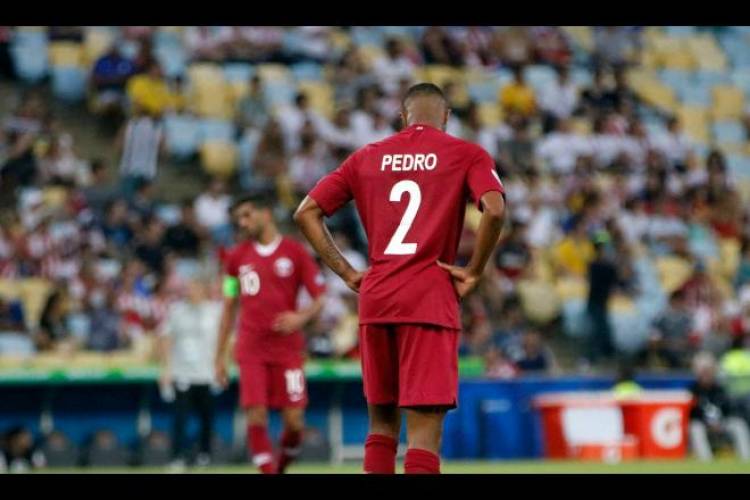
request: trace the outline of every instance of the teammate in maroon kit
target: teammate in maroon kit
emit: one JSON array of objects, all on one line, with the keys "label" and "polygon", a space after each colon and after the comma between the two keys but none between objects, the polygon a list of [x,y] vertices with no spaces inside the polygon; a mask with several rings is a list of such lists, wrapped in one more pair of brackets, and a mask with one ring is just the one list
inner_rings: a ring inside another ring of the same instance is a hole
[{"label": "teammate in maroon kit", "polygon": [[[261,195],[240,199],[232,208],[232,214],[240,230],[247,239],[233,247],[225,256],[224,304],[215,363],[217,379],[225,386],[227,382],[226,350],[236,316],[237,306],[240,306],[239,332],[234,354],[240,371],[240,405],[247,411],[248,427],[248,445],[252,453],[253,463],[264,473],[282,473],[298,453],[301,441],[307,396],[303,367],[305,341],[300,329],[319,314],[323,305],[324,281],[317,264],[300,243],[280,234],[273,219],[271,198]],[[283,425],[279,454],[275,459],[267,427],[269,409],[281,409]],[[304,287],[312,298],[311,305],[297,310],[298,293]]]},{"label": "teammate in maroon kit", "polygon": [[[457,405],[458,367],[457,347],[460,329],[459,300],[475,288],[500,234],[504,212],[503,187],[490,156],[478,146],[443,133],[449,114],[448,102],[438,86],[424,83],[410,87],[401,106],[405,129],[385,140],[365,146],[351,155],[339,168],[322,179],[303,201],[295,214],[295,221],[326,264],[343,279],[352,290],[360,292],[359,318],[364,390],[370,419],[369,433],[365,445],[364,472],[393,474],[401,419],[400,409],[405,409],[408,441],[405,463],[405,473],[440,473],[439,449],[445,412]],[[322,219],[331,215],[353,198],[368,237],[370,268],[364,272],[355,270],[336,247]],[[453,267],[464,219],[468,194],[483,212],[479,224],[476,247],[467,267]]]}]

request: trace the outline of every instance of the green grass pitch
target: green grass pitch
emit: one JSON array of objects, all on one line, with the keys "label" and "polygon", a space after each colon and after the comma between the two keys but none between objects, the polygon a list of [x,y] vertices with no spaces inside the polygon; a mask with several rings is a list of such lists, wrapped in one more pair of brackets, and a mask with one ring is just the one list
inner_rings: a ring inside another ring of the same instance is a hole
[{"label": "green grass pitch", "polygon": [[[724,458],[708,463],[702,463],[694,460],[674,461],[637,461],[614,464],[568,461],[445,461],[442,466],[443,473],[489,474],[573,474],[588,473],[603,474],[636,473],[685,473],[689,474],[714,473],[750,473],[750,463],[730,458]],[[292,474],[361,474],[361,464],[356,461],[337,466],[325,463],[302,463],[292,465],[288,472]],[[164,467],[137,467],[103,468],[48,468],[42,472],[49,473],[168,473],[168,469]],[[245,474],[256,474],[256,469],[250,465],[228,465],[203,468],[187,468],[186,473]],[[403,466],[400,462],[396,472],[403,473]]]}]

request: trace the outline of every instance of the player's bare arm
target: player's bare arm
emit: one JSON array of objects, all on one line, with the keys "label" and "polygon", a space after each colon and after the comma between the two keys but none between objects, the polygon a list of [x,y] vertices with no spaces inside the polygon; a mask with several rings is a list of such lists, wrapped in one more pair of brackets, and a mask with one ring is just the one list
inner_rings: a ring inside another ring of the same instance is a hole
[{"label": "player's bare arm", "polygon": [[223,307],[219,329],[216,354],[214,363],[215,369],[215,374],[217,383],[224,387],[228,384],[227,366],[227,348],[229,339],[232,333],[232,329],[235,323],[238,306],[238,297],[225,297],[223,303]]},{"label": "player's bare arm", "polygon": [[483,210],[477,233],[477,241],[471,259],[466,267],[454,266],[438,261],[438,265],[450,273],[458,295],[462,298],[467,295],[477,286],[488,261],[498,241],[502,228],[505,209],[504,200],[500,192],[491,191],[484,194],[481,199]]},{"label": "player's bare arm", "polygon": [[278,315],[272,327],[274,330],[283,334],[287,334],[299,331],[319,316],[325,302],[325,297],[322,295],[313,300],[309,306],[296,311],[287,311]]},{"label": "player's bare arm", "polygon": [[318,254],[330,269],[343,279],[348,287],[358,293],[360,285],[364,273],[353,268],[335,244],[331,234],[324,222],[324,214],[317,202],[307,195],[294,214],[294,221]]}]

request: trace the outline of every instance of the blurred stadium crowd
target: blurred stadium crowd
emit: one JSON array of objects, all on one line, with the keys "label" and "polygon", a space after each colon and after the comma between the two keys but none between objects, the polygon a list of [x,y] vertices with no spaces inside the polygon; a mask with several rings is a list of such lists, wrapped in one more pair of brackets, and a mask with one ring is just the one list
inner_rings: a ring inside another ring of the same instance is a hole
[{"label": "blurred stadium crowd", "polygon": [[[482,145],[495,159],[506,188],[509,214],[501,243],[479,291],[465,301],[461,354],[485,356],[488,376],[503,378],[530,371],[585,370],[624,356],[644,369],[688,369],[693,353],[705,349],[720,357],[746,345],[750,326],[750,157],[746,95],[750,88],[750,30],[743,28],[534,27],[0,27],[0,70],[15,99],[0,128],[0,358],[55,352],[126,351],[145,358],[170,302],[181,293],[185,279],[198,269],[214,269],[218,298],[219,255],[234,237],[227,211],[232,195],[248,190],[272,190],[278,195],[278,216],[291,232],[290,215],[305,192],[356,148],[399,130],[399,97],[412,82],[433,81],[444,87],[454,109],[446,131]],[[312,357],[357,357],[356,297],[329,273],[330,300],[309,338]],[[101,139],[117,149],[116,165],[88,154],[52,109],[54,103],[91,117]],[[330,220],[336,239],[357,267],[366,267],[366,241],[353,209]],[[156,195],[174,189],[163,183],[164,169],[175,169],[180,183],[199,193],[180,202]],[[479,214],[470,207],[459,255],[468,260]]]}]

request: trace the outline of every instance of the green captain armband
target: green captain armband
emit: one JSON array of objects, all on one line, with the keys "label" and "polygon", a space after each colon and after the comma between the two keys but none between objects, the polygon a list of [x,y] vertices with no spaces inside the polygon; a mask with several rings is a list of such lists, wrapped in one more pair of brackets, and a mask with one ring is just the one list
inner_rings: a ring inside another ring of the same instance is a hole
[{"label": "green captain armband", "polygon": [[225,275],[223,282],[223,293],[224,297],[229,298],[234,298],[238,297],[240,291],[239,288],[239,282],[238,278],[231,276]]}]

